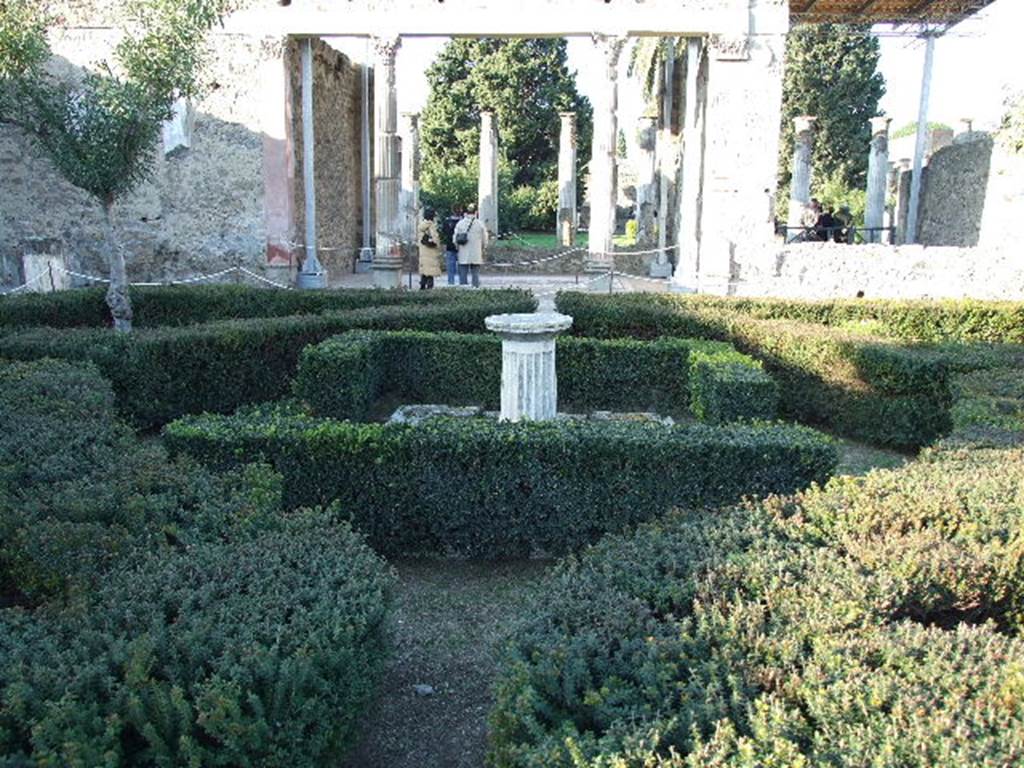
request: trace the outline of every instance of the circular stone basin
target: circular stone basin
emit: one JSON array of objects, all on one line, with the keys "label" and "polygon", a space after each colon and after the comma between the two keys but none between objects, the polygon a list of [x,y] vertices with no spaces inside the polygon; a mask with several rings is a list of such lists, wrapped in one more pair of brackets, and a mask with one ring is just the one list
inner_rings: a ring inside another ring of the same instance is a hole
[{"label": "circular stone basin", "polygon": [[485,318],[485,326],[490,330],[504,336],[514,337],[537,334],[556,334],[568,329],[573,324],[573,317],[555,312],[542,312],[540,313],[514,313],[489,316]]}]

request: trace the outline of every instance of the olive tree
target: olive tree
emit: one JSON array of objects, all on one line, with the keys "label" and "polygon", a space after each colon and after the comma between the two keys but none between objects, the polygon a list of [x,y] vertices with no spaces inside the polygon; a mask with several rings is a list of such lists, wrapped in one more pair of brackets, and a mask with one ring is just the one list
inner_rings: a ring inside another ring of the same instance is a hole
[{"label": "olive tree", "polygon": [[90,194],[103,209],[110,282],[107,298],[116,331],[131,331],[132,310],[128,290],[124,251],[111,221],[114,205],[153,174],[162,124],[172,116],[176,99],[197,97],[202,91],[201,75],[206,56],[206,34],[234,4],[234,0],[125,0],[120,7],[120,39],[110,58],[82,74],[58,74],[45,66],[50,54],[46,32],[57,22],[37,0],[0,0],[0,122],[18,126],[67,181]]}]

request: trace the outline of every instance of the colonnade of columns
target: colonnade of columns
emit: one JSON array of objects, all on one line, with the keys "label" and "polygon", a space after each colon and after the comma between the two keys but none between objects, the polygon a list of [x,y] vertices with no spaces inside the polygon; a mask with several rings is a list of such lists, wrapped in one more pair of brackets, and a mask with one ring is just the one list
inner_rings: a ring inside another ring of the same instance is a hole
[{"label": "colonnade of columns", "polygon": [[[886,199],[893,182],[889,161],[889,129],[891,118],[879,116],[870,119],[871,133],[869,148],[864,231],[864,240],[869,243],[878,243],[883,241],[881,230],[885,225]],[[812,162],[815,117],[799,116],[794,119],[794,144],[791,168],[790,198],[787,225],[791,228],[800,228],[803,223],[802,219],[811,199]]]},{"label": "colonnade of columns", "polygon": [[[400,137],[395,63],[401,44],[400,36],[372,38],[374,73],[372,179],[373,219],[364,211],[364,228],[371,219],[374,235],[372,267],[376,287],[397,288],[400,284],[404,245],[414,246],[419,207],[420,161],[418,115],[405,113],[407,146]],[[590,172],[590,234],[585,270],[599,275],[612,271],[617,198],[618,80],[619,60],[627,40],[625,36],[593,35],[594,43],[602,57],[607,85],[595,106]],[[313,94],[311,40],[302,41],[302,106],[305,225],[305,245],[299,276],[300,287],[322,287],[327,281],[317,256],[316,200],[314,178]],[[660,200],[655,193],[657,176],[665,150],[656,120],[645,117],[640,126],[642,148],[646,158],[638,235],[643,245],[655,245],[657,235],[664,241],[667,221],[665,188],[668,181],[662,168]],[[558,240],[564,246],[574,246],[577,226],[577,133],[575,112],[560,113],[558,176],[559,200],[557,223]],[[498,180],[498,129],[494,113],[481,111],[478,200],[479,217],[492,238],[499,233]],[[681,258],[688,258],[688,269],[696,271],[698,239],[697,227],[701,168],[698,151],[684,152],[678,237],[687,239]],[[696,80],[702,39],[689,40],[683,128],[684,145],[696,148],[702,129],[696,94]],[[657,259],[672,273],[665,251]],[[360,259],[368,255],[365,236]],[[655,211],[665,217],[656,222]]]}]

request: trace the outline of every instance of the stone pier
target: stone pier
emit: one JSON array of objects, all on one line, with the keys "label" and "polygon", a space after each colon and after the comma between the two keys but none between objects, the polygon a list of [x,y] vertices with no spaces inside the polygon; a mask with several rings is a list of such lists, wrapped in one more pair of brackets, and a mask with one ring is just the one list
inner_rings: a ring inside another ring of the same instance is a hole
[{"label": "stone pier", "polygon": [[702,38],[691,38],[686,40],[686,56],[682,63],[685,67],[685,77],[682,100],[680,107],[682,138],[681,174],[677,194],[679,211],[676,238],[677,248],[674,255],[675,271],[671,273],[673,290],[679,292],[694,292],[698,289],[700,268],[700,225],[703,183],[703,147],[706,110],[700,87],[700,74],[702,58],[705,54],[705,44]]},{"label": "stone pier", "polygon": [[559,244],[563,247],[571,247],[575,245],[576,239],[577,209],[577,178],[576,174],[577,146],[576,113],[572,112],[563,112],[559,114],[561,119],[558,162],[558,177],[559,203],[557,225],[557,235]]},{"label": "stone pier", "polygon": [[870,120],[871,126],[871,137],[868,170],[865,217],[865,226],[868,230],[865,234],[865,241],[871,243],[883,242],[882,232],[870,230],[884,226],[888,180],[888,146],[890,117],[875,117]]},{"label": "stone pier", "polygon": [[479,158],[478,207],[478,215],[491,241],[497,238],[499,232],[498,227],[498,139],[493,112],[483,110],[480,114],[481,126]]},{"label": "stone pier", "polygon": [[402,175],[401,204],[404,222],[403,239],[407,245],[416,246],[416,231],[419,223],[420,207],[420,177],[421,163],[419,121],[419,113],[403,113],[403,118],[406,124],[406,141],[403,141],[401,157]]},{"label": "stone pier", "polygon": [[[810,193],[812,169],[812,156],[814,135],[813,126],[816,118],[808,116],[794,117],[795,136],[791,172],[790,195],[787,223],[789,227],[800,227],[803,214],[810,201]],[[798,233],[789,233],[791,237]]]},{"label": "stone pier", "polygon": [[[601,53],[605,67],[606,84],[601,98],[595,103],[592,149],[590,168],[590,218],[588,254],[584,269],[594,278],[604,273],[610,273],[614,265],[613,252],[617,192],[616,173],[617,169],[618,103],[618,63],[626,38],[619,36],[594,35],[594,43]],[[608,291],[609,279],[598,279],[590,283],[591,290]]]},{"label": "stone pier", "polygon": [[557,384],[555,350],[555,336],[572,326],[572,317],[554,312],[493,315],[485,318],[485,326],[502,338],[501,420],[516,422],[525,420],[536,421],[552,419],[557,415]]},{"label": "stone pier", "polygon": [[636,191],[637,244],[641,248],[651,248],[656,244],[658,223],[656,215],[658,202],[656,167],[657,118],[653,116],[643,116],[638,119],[637,130],[637,157],[635,168],[637,176]]},{"label": "stone pier", "polygon": [[378,37],[373,39],[376,63],[374,81],[375,135],[374,174],[375,181],[376,245],[373,263],[374,283],[377,287],[398,288],[401,284],[403,219],[400,202],[401,193],[400,138],[397,131],[398,123],[395,60],[401,41],[399,37]]}]

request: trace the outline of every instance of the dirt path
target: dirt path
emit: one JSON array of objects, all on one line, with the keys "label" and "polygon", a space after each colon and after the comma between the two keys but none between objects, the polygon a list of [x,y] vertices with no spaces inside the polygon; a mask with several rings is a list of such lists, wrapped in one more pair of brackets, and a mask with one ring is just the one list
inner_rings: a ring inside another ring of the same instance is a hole
[{"label": "dirt path", "polygon": [[[363,717],[363,738],[344,763],[345,768],[482,768],[486,752],[486,718],[491,706],[490,689],[494,674],[497,650],[510,622],[519,614],[549,563],[536,561],[503,563],[424,561],[395,562],[400,581],[392,626],[393,651],[377,698]],[[433,695],[417,695],[416,685],[432,686]]]}]

